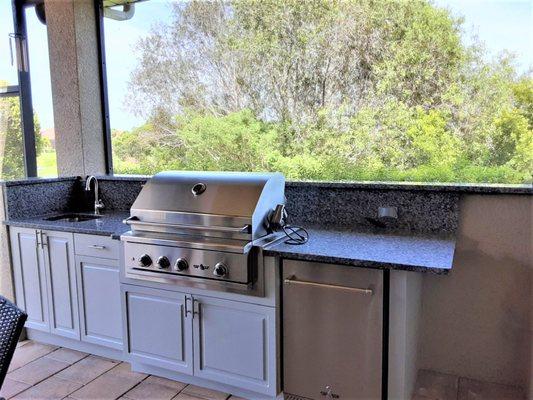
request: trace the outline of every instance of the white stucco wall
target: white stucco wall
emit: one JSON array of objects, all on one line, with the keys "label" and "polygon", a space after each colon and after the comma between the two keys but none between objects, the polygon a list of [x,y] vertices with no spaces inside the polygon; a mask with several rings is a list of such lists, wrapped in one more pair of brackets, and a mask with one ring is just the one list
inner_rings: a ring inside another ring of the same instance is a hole
[{"label": "white stucco wall", "polygon": [[[7,231],[7,227],[0,223],[0,295],[6,297],[11,300],[14,300],[14,291],[11,271],[9,249],[9,243]],[[0,185],[0,221],[5,220],[4,189],[4,186]]]},{"label": "white stucco wall", "polygon": [[50,62],[58,170],[60,176],[86,175],[91,174],[105,174],[104,140],[100,94],[99,67],[94,4],[93,0],[46,0],[45,5],[46,12]]},{"label": "white stucco wall", "polygon": [[425,275],[423,282],[420,367],[483,380],[527,387],[531,379],[531,368],[533,330],[530,320],[532,305],[532,218],[533,196],[487,195],[467,195],[462,199],[460,228],[453,270],[448,277]]}]

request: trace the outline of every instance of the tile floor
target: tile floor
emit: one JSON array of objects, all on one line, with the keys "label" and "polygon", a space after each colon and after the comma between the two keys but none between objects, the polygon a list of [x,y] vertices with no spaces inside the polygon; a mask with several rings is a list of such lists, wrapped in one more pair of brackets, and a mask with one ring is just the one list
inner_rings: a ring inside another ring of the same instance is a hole
[{"label": "tile floor", "polygon": [[[43,400],[61,399],[80,400],[195,400],[243,400],[228,394],[145,374],[132,372],[128,363],[120,362],[72,350],[25,340],[19,344],[0,393],[0,397],[20,400],[24,399]],[[526,398],[524,390],[518,387],[494,384],[426,370],[421,370],[418,375],[415,393],[412,400],[522,400]]]},{"label": "tile floor", "polygon": [[415,393],[412,400],[526,400],[525,390],[519,387],[503,385],[479,381],[452,375],[425,370],[420,370],[418,374]]},{"label": "tile floor", "polygon": [[129,400],[243,400],[227,394],[141,373],[132,372],[128,363],[120,362],[72,350],[25,340],[19,343],[0,393],[0,397],[19,400],[25,399],[42,400],[62,399],[81,400],[110,400],[114,399]]}]

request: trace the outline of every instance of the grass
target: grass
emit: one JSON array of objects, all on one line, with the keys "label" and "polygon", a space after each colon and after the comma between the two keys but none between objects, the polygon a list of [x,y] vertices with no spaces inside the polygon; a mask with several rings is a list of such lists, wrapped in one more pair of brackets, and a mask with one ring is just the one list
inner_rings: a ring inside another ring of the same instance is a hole
[{"label": "grass", "polygon": [[57,167],[57,163],[56,154],[55,150],[51,149],[52,150],[44,150],[37,158],[37,172],[39,177],[58,177]]}]

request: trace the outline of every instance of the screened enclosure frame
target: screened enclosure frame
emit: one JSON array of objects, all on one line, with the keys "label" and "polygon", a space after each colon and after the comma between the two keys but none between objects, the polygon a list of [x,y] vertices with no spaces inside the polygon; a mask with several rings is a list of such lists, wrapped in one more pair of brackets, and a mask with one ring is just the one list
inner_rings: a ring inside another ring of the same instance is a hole
[{"label": "screened enclosure frame", "polygon": [[37,161],[35,144],[36,144],[33,116],[29,56],[28,55],[28,49],[26,19],[24,13],[24,8],[36,4],[29,0],[12,0],[12,7],[14,31],[12,37],[15,42],[15,55],[17,67],[18,86],[8,86],[1,94],[2,97],[11,96],[19,96],[21,115],[21,124],[23,139],[24,164],[26,177],[37,177]]},{"label": "screened enclosure frame", "polygon": [[[10,36],[10,40],[14,40],[13,55],[17,70],[18,85],[11,85],[0,87],[0,98],[9,97],[19,97],[21,125],[23,140],[23,153],[25,176],[29,178],[38,177],[36,145],[36,137],[33,113],[33,105],[31,88],[30,65],[28,47],[28,40],[25,9],[40,4],[44,0],[11,0],[14,32]],[[105,63],[105,51],[103,43],[103,10],[101,1],[95,0],[95,29],[96,33],[99,73],[100,95],[101,99],[103,132],[104,136],[105,168],[107,174],[112,174],[111,135],[109,120]]]},{"label": "screened enclosure frame", "polygon": [[102,123],[103,124],[102,129],[104,137],[104,152],[106,175],[113,175],[113,163],[112,152],[111,133],[109,113],[108,91],[107,82],[106,60],[105,53],[104,30],[104,25],[103,20],[104,16],[102,0],[94,0],[95,8],[96,35],[97,36],[99,75]]}]

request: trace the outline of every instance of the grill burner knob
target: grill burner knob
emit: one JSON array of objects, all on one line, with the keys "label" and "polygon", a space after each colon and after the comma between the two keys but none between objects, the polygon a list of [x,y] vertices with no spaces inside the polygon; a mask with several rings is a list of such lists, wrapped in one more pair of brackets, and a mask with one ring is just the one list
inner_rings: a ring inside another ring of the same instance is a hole
[{"label": "grill burner knob", "polygon": [[141,267],[148,267],[152,265],[152,261],[151,257],[147,254],[142,254],[138,261],[138,265]]},{"label": "grill burner knob", "polygon": [[165,256],[162,256],[158,258],[157,263],[159,267],[160,268],[165,269],[169,268],[170,264],[170,263],[169,259]]},{"label": "grill burner knob", "polygon": [[220,262],[216,264],[213,271],[213,274],[218,277],[223,277],[227,275],[228,273],[228,269],[227,265],[221,262]]},{"label": "grill burner knob", "polygon": [[178,258],[175,264],[175,269],[178,271],[183,271],[187,269],[188,269],[189,265],[186,259],[182,258]]}]

